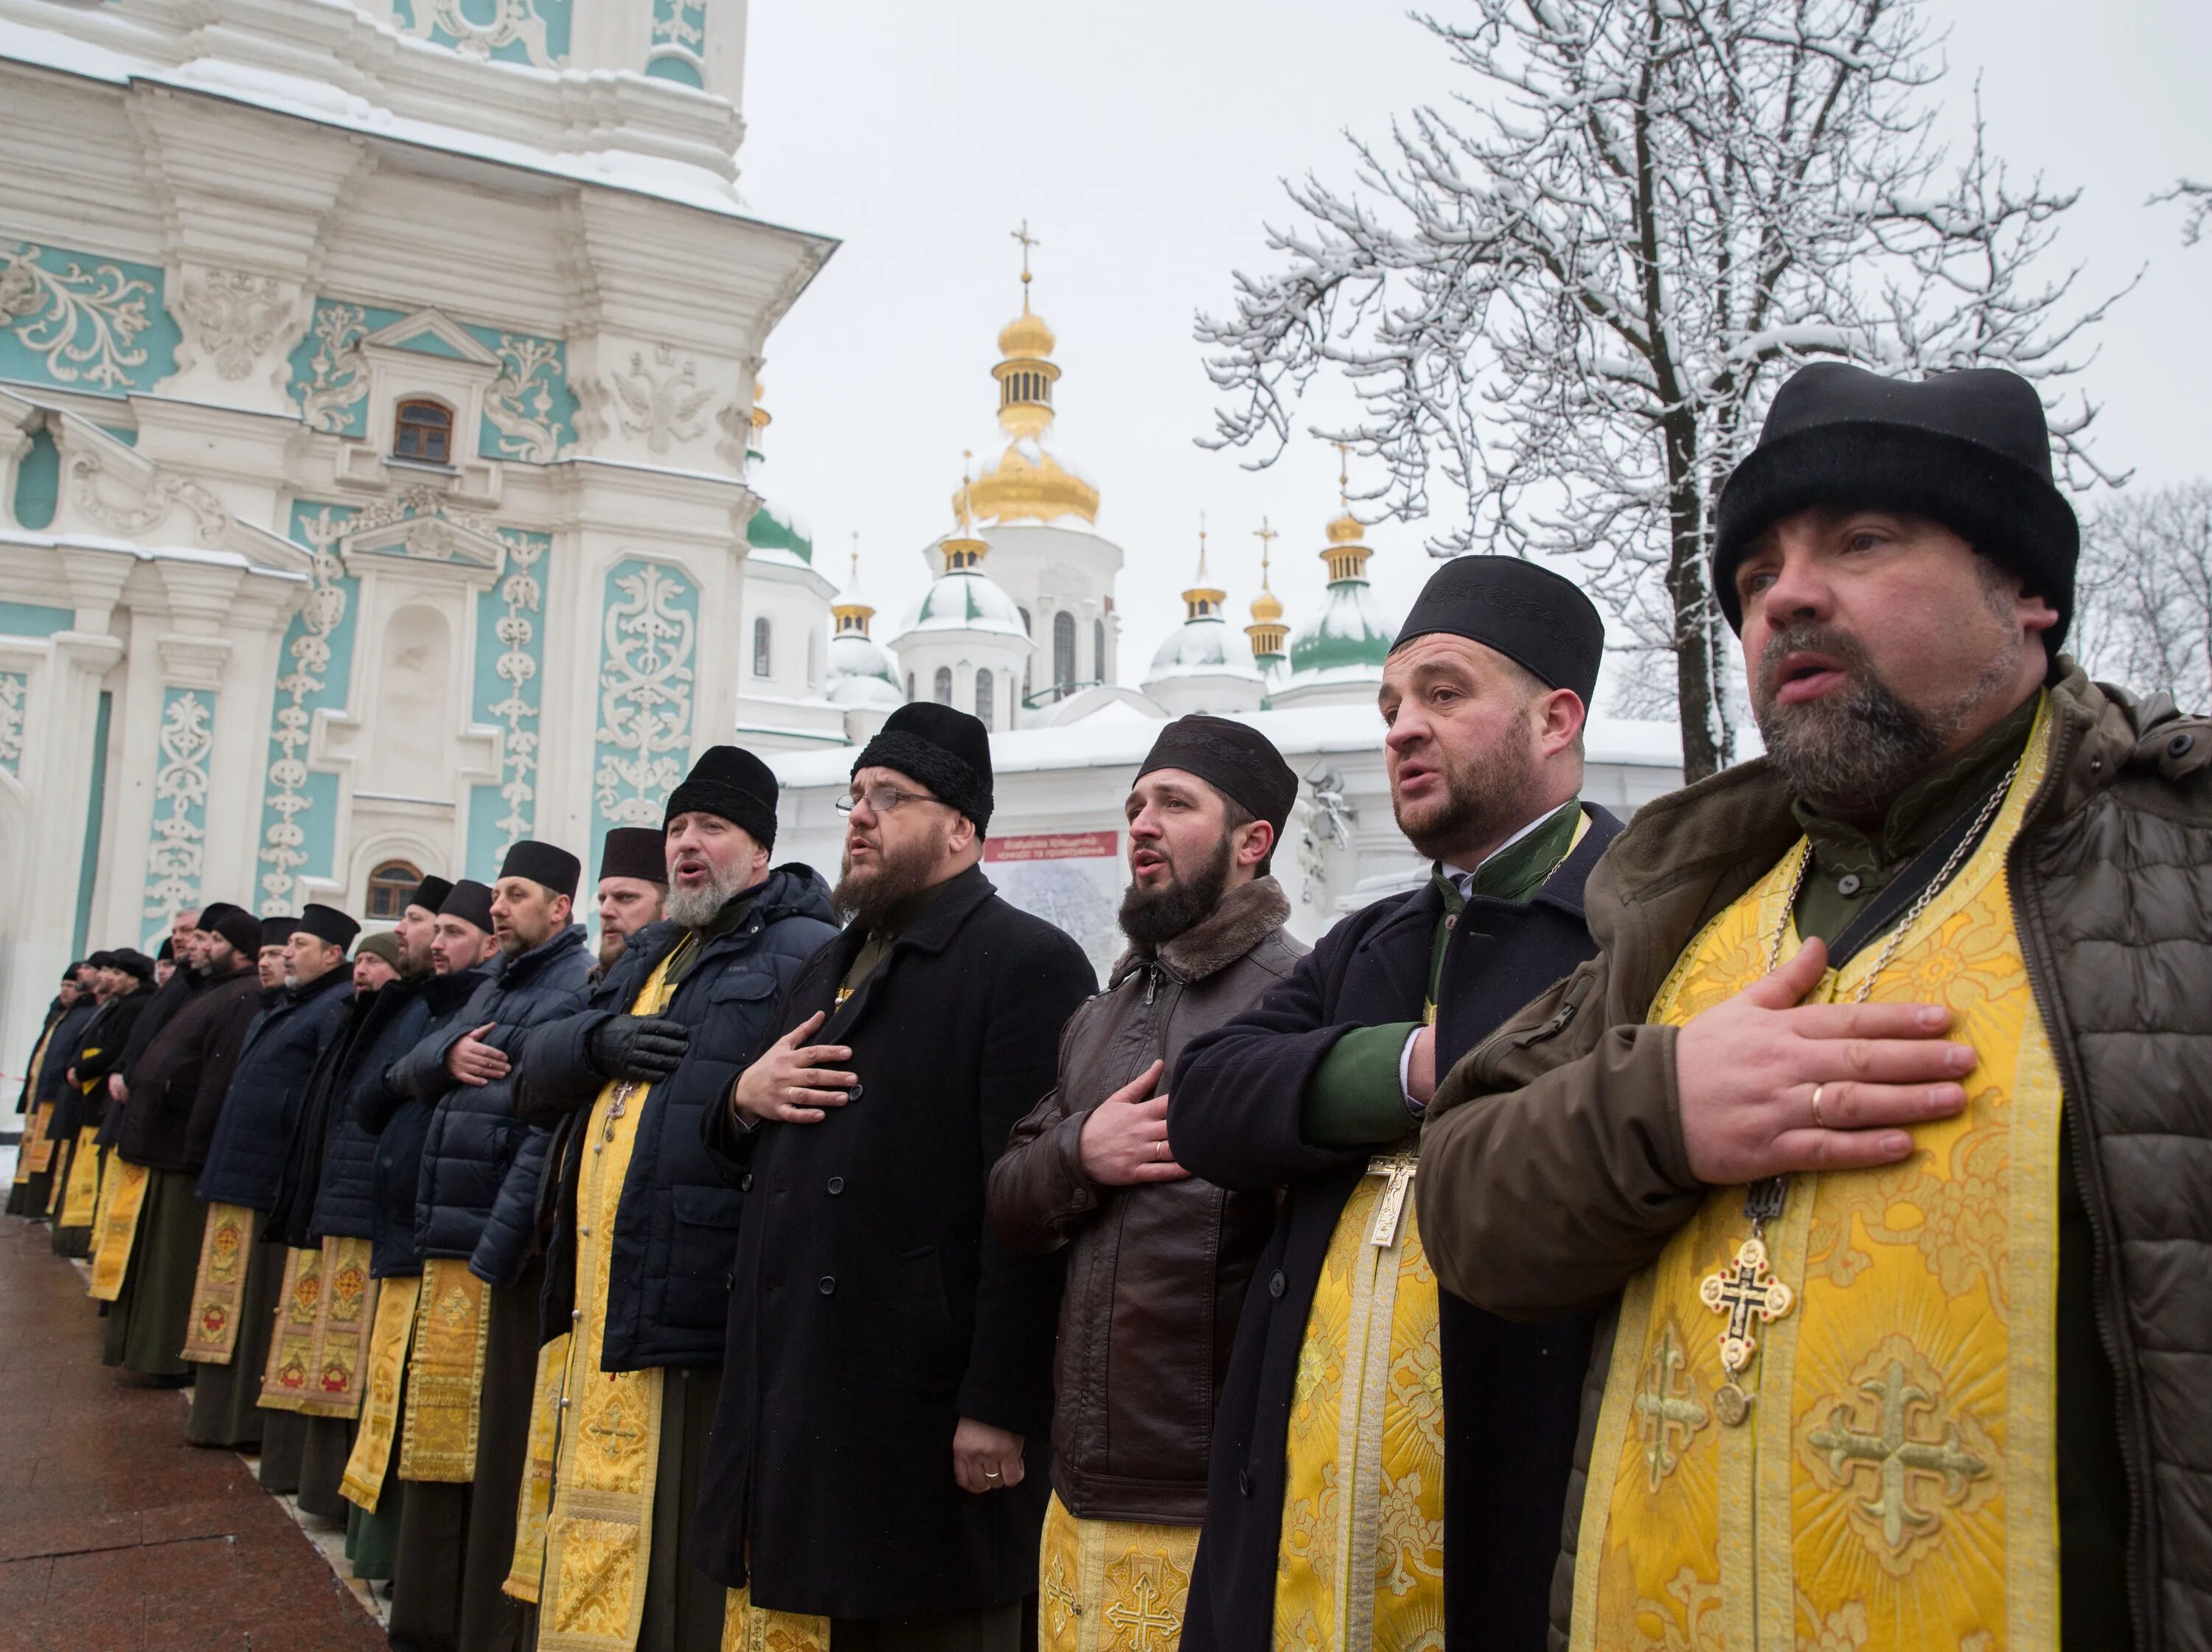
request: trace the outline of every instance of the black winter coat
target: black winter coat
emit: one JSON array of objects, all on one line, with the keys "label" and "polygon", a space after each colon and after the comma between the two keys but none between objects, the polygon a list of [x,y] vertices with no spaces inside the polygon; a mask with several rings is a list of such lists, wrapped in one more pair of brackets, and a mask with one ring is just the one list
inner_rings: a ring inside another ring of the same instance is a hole
[{"label": "black winter coat", "polygon": [[[736,928],[708,942],[663,1014],[688,1026],[692,1038],[677,1072],[648,1090],[623,1184],[611,1263],[602,1368],[612,1371],[716,1364],[721,1360],[742,1195],[703,1145],[702,1114],[724,1103],[738,1076],[774,1037],[769,1026],[784,989],[805,962],[836,936],[827,884],[809,866],[776,867],[750,896]],[[625,1013],[653,971],[688,932],[666,921],[637,933],[611,971],[592,987],[586,1012],[535,1029],[523,1044],[517,1111],[536,1124],[575,1123],[562,1132],[557,1213],[548,1238],[544,1322],[549,1336],[568,1328],[574,1296],[576,1199],[587,1131],[580,1127],[607,1080],[590,1064],[590,1034],[613,1015]]]},{"label": "black winter coat", "polygon": [[[1216,1422],[1206,1508],[1182,1642],[1186,1652],[1265,1652],[1272,1638],[1288,1424],[1301,1343],[1330,1236],[1371,1154],[1307,1146],[1299,1135],[1299,1100],[1323,1057],[1346,1030],[1421,1017],[1442,898],[1433,882],[1347,916],[1255,1008],[1190,1044],[1172,1078],[1168,1124],[1173,1157],[1196,1175],[1232,1187],[1287,1187],[1280,1218],[1253,1276]],[[1545,1644],[1551,1575],[1572,1457],[1593,1321],[1588,1315],[1540,1327],[1512,1324],[1441,1292],[1440,1328],[1445,1438],[1445,1631],[1449,1646],[1539,1649]],[[1528,1000],[1594,954],[1583,910],[1583,882],[1621,824],[1603,810],[1585,805],[1592,822],[1579,844],[1528,903],[1471,899],[1448,937],[1437,990],[1436,1069],[1439,1074]]]},{"label": "black winter coat", "polygon": [[[310,1248],[325,1236],[368,1239],[372,1234],[371,1184],[376,1142],[361,1125],[353,1093],[355,1082],[371,1054],[377,1032],[389,1029],[419,991],[420,982],[395,981],[379,989],[352,994],[338,1029],[319,1059],[296,1117],[267,1231],[294,1248]],[[337,1225],[323,1225],[319,1219],[326,1212]],[[404,1048],[388,1050],[383,1066]]]},{"label": "black winter coat", "polygon": [[[64,1005],[58,994],[51,1002],[42,1021],[41,1032],[32,1042],[32,1055],[40,1055],[40,1045],[51,1029],[69,1013],[69,1006]],[[20,1090],[15,1110],[18,1114],[27,1114],[33,1098],[39,1075],[36,1071],[27,1072]]]},{"label": "black winter coat", "polygon": [[[1097,981],[1073,938],[1000,899],[980,869],[971,867],[918,916],[813,1042],[850,1046],[858,1086],[822,1123],[739,1128],[725,1106],[707,1109],[708,1145],[741,1170],[744,1189],[720,1404],[704,1468],[692,1564],[772,1609],[862,1619],[969,1611],[1032,1594],[1046,1488],[1053,1349],[1061,1259],[1011,1255],[985,1222],[986,1178],[1015,1124],[1054,1086],[1060,1031]],[[1018,1488],[978,1496],[960,1491],[953,1477],[951,1439],[963,1416],[1027,1436],[1027,1476]],[[775,1036],[834,1005],[840,981],[866,938],[849,929],[801,969],[771,1029]]]},{"label": "black winter coat", "polygon": [[211,1120],[233,1076],[249,1029],[260,1011],[260,989],[256,969],[247,963],[229,975],[205,981],[164,1028],[132,1068],[117,1145],[125,1161],[169,1172],[198,1173],[204,1165],[205,1142],[194,1145],[190,1128],[196,1108],[204,1107]]},{"label": "black winter coat", "polygon": [[425,1039],[437,1037],[457,1024],[464,1031],[478,1023],[459,1020],[480,984],[498,972],[495,959],[453,975],[434,975],[423,983],[418,994],[401,1007],[384,1041],[389,1054],[380,1052],[380,1066],[365,1064],[356,1078],[351,1098],[362,1127],[375,1141],[371,1181],[372,1278],[416,1277],[422,1272],[422,1256],[416,1234],[416,1205],[423,1151],[433,1110],[431,1103],[407,1094],[397,1083],[398,1060]]},{"label": "black winter coat", "polygon": [[56,1140],[68,1139],[76,1134],[73,1124],[65,1135],[62,1129],[64,1092],[77,1094],[67,1083],[65,1073],[74,1063],[82,1035],[100,1007],[88,995],[69,1008],[53,1030],[36,1084],[35,1100],[40,1104],[54,1106],[57,1111],[49,1121],[48,1138]]},{"label": "black winter coat", "polygon": [[291,1127],[316,1063],[343,1019],[350,989],[350,973],[342,964],[301,988],[283,990],[252,1027],[227,1093],[222,1100],[195,1195],[204,1202],[232,1204],[265,1212],[273,1206]]},{"label": "black winter coat", "polygon": [[122,1046],[114,1069],[123,1073],[127,1084],[135,1084],[139,1065],[160,1034],[206,986],[206,979],[192,969],[180,966],[173,972],[168,982],[155,990],[151,1001],[138,1017]]},{"label": "black winter coat", "polygon": [[331,1116],[323,1139],[323,1158],[306,1230],[313,1236],[374,1237],[374,1181],[379,1142],[363,1121],[372,1096],[380,1092],[384,1071],[422,1038],[426,1026],[416,1024],[410,1036],[407,1025],[430,977],[392,981],[368,998],[366,1011],[355,1031],[330,1096]]},{"label": "black winter coat", "polygon": [[483,1086],[455,1084],[443,1066],[452,1046],[480,1024],[497,1023],[483,1041],[514,1060],[526,1029],[580,1010],[592,962],[582,926],[572,924],[543,944],[507,961],[505,968],[483,981],[455,1023],[419,1042],[393,1066],[392,1081],[406,1094],[434,1103],[423,1149],[416,1214],[417,1247],[424,1258],[467,1258],[474,1273],[497,1285],[513,1283],[535,1251],[535,1203],[550,1133],[520,1121],[514,1108],[514,1072]]},{"label": "black winter coat", "polygon": [[[64,1076],[50,1129],[56,1139],[73,1138],[82,1128],[98,1128],[103,1122],[106,1096],[106,1076],[138,1014],[153,993],[143,988],[94,1006],[89,1017],[76,1025],[69,1049],[63,1052]],[[74,1082],[65,1076],[72,1069],[76,1073]]]}]

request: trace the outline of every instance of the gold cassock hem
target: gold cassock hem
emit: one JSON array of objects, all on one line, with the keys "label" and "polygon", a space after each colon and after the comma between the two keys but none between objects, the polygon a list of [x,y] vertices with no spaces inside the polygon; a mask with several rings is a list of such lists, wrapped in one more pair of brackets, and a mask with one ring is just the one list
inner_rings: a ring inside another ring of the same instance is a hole
[{"label": "gold cassock hem", "polygon": [[151,1176],[148,1167],[126,1163],[112,1155],[116,1186],[94,1237],[89,1294],[93,1299],[111,1303],[118,1300],[125,1283]]},{"label": "gold cassock hem", "polygon": [[1054,1494],[1048,1505],[1040,1549],[1039,1652],[1175,1652],[1182,1636],[1200,1528],[1193,1526],[1077,1518]]},{"label": "gold cassock hem", "polygon": [[362,1408],[355,1442],[341,1482],[341,1495],[368,1514],[375,1514],[390,1465],[390,1455],[398,1430],[404,1382],[422,1281],[419,1277],[400,1277],[379,1282],[373,1327],[368,1343]]},{"label": "gold cassock hem", "polygon": [[209,1208],[194,1286],[192,1306],[180,1358],[189,1362],[227,1365],[232,1361],[239,1333],[244,1287],[257,1212],[240,1205],[215,1204]]},{"label": "gold cassock hem", "polygon": [[487,1283],[471,1272],[465,1260],[436,1257],[424,1261],[407,1378],[399,1473],[403,1481],[466,1483],[474,1478],[489,1325]]}]

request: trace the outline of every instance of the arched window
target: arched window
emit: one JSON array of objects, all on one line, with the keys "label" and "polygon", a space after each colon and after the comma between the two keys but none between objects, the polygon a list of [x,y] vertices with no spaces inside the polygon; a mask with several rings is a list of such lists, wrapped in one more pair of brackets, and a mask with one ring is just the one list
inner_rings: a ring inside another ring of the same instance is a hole
[{"label": "arched window", "polygon": [[420,398],[400,401],[396,410],[392,457],[398,459],[441,465],[451,463],[454,416],[451,410],[438,402]]},{"label": "arched window", "polygon": [[951,706],[953,702],[953,674],[950,666],[939,666],[935,672],[933,697],[938,703]]},{"label": "arched window", "polygon": [[753,645],[752,673],[756,677],[766,677],[771,675],[772,663],[772,630],[769,620],[765,616],[756,617],[753,628]]},{"label": "arched window", "polygon": [[975,714],[988,728],[994,726],[994,683],[993,672],[988,669],[979,669],[975,677]]},{"label": "arched window", "polygon": [[1112,674],[1109,669],[1107,657],[1107,632],[1102,617],[1094,621],[1094,680],[1103,683],[1109,681]]},{"label": "arched window", "polygon": [[1062,690],[1070,689],[1077,680],[1076,636],[1076,623],[1073,613],[1062,610],[1054,616],[1054,681],[1055,687]]},{"label": "arched window", "polygon": [[407,862],[395,859],[379,864],[369,874],[364,914],[371,920],[395,921],[404,915],[409,897],[421,883],[422,875],[417,867]]}]

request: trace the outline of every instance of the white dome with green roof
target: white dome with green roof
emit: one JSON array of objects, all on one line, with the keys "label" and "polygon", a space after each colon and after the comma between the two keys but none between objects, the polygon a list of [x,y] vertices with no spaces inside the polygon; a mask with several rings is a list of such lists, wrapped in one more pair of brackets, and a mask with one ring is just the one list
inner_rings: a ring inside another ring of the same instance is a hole
[{"label": "white dome with green roof", "polygon": [[1287,644],[1287,671],[1271,693],[1271,704],[1288,706],[1308,701],[1372,699],[1397,628],[1381,609],[1364,571],[1371,551],[1363,542],[1363,527],[1347,511],[1328,525],[1328,545],[1321,553],[1330,574],[1327,600],[1319,618],[1293,631]]},{"label": "white dome with green roof", "polygon": [[803,520],[763,500],[749,519],[746,531],[747,544],[752,551],[785,551],[811,566],[813,547],[811,538]]}]

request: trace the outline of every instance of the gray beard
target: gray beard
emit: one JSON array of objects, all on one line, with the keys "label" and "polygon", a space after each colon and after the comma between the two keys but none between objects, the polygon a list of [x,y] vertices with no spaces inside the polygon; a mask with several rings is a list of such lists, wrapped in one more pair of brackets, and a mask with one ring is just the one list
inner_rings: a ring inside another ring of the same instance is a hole
[{"label": "gray beard", "polygon": [[[2018,665],[2019,647],[2000,652],[1955,701],[1930,713],[1910,705],[1882,683],[1857,640],[1841,631],[1808,623],[1791,627],[1769,639],[1753,687],[1754,714],[1771,763],[1793,796],[1822,815],[1849,818],[1883,808],[1917,778],[1929,772],[1988,698],[2010,679]],[[1787,653],[1799,649],[1830,653],[1846,667],[1850,682],[1844,690],[1799,706],[1780,706],[1770,684],[1772,665]]]},{"label": "gray beard", "polygon": [[726,875],[709,865],[707,883],[695,891],[671,883],[664,908],[665,916],[687,929],[699,929],[712,920],[727,902],[745,888],[743,872],[734,868]]}]

